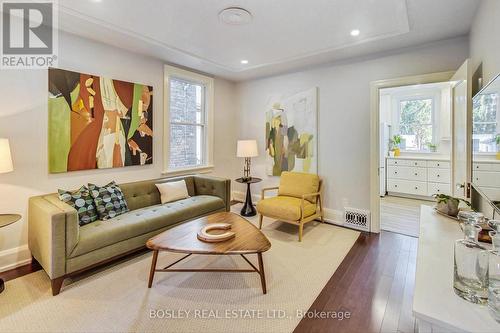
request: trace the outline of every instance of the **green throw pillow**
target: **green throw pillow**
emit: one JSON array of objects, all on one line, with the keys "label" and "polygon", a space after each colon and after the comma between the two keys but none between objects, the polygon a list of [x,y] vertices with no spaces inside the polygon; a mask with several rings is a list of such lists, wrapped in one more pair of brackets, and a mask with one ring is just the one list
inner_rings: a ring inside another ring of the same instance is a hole
[{"label": "green throw pillow", "polygon": [[90,191],[92,197],[93,197],[96,208],[98,213],[101,220],[107,220],[115,217],[129,211],[128,207],[121,189],[114,181],[102,187],[92,184],[88,184]]},{"label": "green throw pillow", "polygon": [[59,189],[58,192],[60,200],[68,204],[76,209],[78,214],[79,224],[81,226],[98,220],[97,211],[92,197],[89,190],[86,186],[82,186],[79,190],[73,191],[74,192]]}]

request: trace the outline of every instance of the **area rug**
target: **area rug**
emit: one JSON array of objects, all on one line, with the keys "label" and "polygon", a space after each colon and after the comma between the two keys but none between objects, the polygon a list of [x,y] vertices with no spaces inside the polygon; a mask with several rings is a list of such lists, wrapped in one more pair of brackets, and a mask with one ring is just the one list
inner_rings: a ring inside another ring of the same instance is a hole
[{"label": "area rug", "polygon": [[[5,292],[0,295],[0,332],[216,332],[292,332],[353,245],[360,232],[314,222],[304,228],[303,242],[298,242],[297,227],[287,224],[265,219],[263,231],[272,243],[271,249],[263,255],[267,281],[268,293],[263,296],[258,273],[237,274],[211,273],[157,273],[152,289],[146,288],[151,261],[151,253],[147,253],[74,280],[66,280],[62,292],[56,297],[51,296],[50,281],[43,270],[7,282]],[[247,263],[240,257],[193,256],[178,266],[205,268],[210,267],[247,268]],[[176,254],[160,253],[159,264],[165,266],[182,256]],[[252,223],[257,224],[257,218],[251,218]],[[255,263],[257,258],[247,256]],[[235,212],[239,206],[233,206]]]}]

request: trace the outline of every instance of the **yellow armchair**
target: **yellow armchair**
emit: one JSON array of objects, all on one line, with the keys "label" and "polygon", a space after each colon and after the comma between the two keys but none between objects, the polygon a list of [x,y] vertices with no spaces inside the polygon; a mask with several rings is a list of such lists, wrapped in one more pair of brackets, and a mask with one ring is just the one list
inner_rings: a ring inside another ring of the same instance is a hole
[{"label": "yellow armchair", "polygon": [[[305,224],[319,218],[324,223],[321,193],[321,188],[322,182],[317,175],[304,173],[292,172],[282,172],[279,187],[263,188],[261,194],[261,199],[257,204],[257,210],[259,214],[259,229],[262,225],[264,216],[276,219],[299,226],[299,241],[302,241],[303,227]],[[278,195],[274,197],[265,198],[265,192],[278,189]]]}]

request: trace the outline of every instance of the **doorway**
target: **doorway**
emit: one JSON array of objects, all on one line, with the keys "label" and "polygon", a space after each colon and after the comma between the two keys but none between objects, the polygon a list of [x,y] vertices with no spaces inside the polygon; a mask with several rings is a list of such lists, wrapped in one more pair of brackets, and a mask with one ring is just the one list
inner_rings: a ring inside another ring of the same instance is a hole
[{"label": "doorway", "polygon": [[451,173],[452,136],[451,132],[452,122],[452,95],[453,83],[449,81],[443,82],[401,86],[379,89],[379,119],[380,123],[379,136],[380,157],[379,161],[380,197],[380,229],[416,237],[419,233],[419,217],[421,205],[433,206],[433,194],[452,195]]},{"label": "doorway", "polygon": [[[421,153],[424,154],[428,153],[441,145],[441,141],[449,141],[449,143],[444,143],[442,147],[443,152],[446,145],[450,148],[448,149],[450,156],[448,164],[446,160],[442,161],[434,156],[429,165],[431,169],[447,168],[451,169],[451,178],[445,182],[442,182],[441,177],[442,172],[437,174],[435,170],[431,170],[432,176],[431,180],[438,178],[443,184],[449,184],[449,190],[452,194],[456,194],[455,189],[455,185],[461,181],[456,181],[456,176],[453,170],[459,167],[467,168],[466,161],[456,161],[454,152],[456,148],[454,144],[454,138],[467,132],[467,128],[454,129],[452,124],[455,124],[455,102],[454,98],[455,88],[460,82],[465,83],[467,88],[461,98],[465,101],[469,101],[471,94],[471,84],[468,62],[467,60],[457,72],[444,72],[377,81],[371,83],[371,133],[370,182],[371,232],[378,233],[381,229],[381,185],[383,181],[379,175],[385,171],[386,185],[394,187],[388,189],[394,190],[396,185],[401,186],[396,183],[387,184],[387,170],[381,170],[381,149],[384,149],[384,143],[381,143],[381,132],[385,131],[381,122],[380,106],[381,100],[381,90],[392,88],[400,88],[413,86],[420,87],[431,84],[448,84],[451,89],[451,101],[450,130],[449,136],[435,133],[417,138],[407,136],[412,134],[405,134],[405,138],[401,133],[392,134],[389,130],[389,136],[399,134],[402,140],[397,140],[401,150],[402,143],[409,146],[409,150],[426,149],[430,151]],[[413,190],[416,191],[418,195],[427,194],[427,198],[418,197],[417,199],[432,204],[429,198],[429,187],[417,187],[413,186]],[[470,107],[467,102],[464,112],[460,113],[460,117],[469,117],[470,113]],[[417,161],[413,161],[413,167],[427,168],[427,161],[421,164]],[[403,159],[398,162],[398,166],[411,163]],[[420,204],[413,208],[416,215],[419,210]],[[426,142],[425,138],[433,137],[432,142]],[[408,177],[409,168],[402,171]],[[432,102],[426,101],[419,101],[420,105]],[[408,192],[410,183],[404,183]],[[419,174],[416,176],[413,172],[414,177],[424,177]],[[466,183],[471,181],[467,175]],[[417,198],[402,198],[405,199],[415,200]],[[400,130],[401,124],[395,126]],[[433,181],[434,185],[442,183]],[[390,166],[395,166],[396,163],[392,162]],[[399,108],[403,107],[407,104],[403,103]],[[408,205],[412,206],[416,202],[412,202]],[[462,166],[456,166],[460,163],[465,164]],[[387,169],[387,160],[384,166]],[[418,156],[418,154],[415,150],[414,154]],[[431,192],[435,188],[430,188]],[[395,211],[389,207],[390,211]],[[391,171],[397,171],[392,168]],[[412,133],[408,131],[404,133]],[[447,185],[444,189],[448,189]]]}]

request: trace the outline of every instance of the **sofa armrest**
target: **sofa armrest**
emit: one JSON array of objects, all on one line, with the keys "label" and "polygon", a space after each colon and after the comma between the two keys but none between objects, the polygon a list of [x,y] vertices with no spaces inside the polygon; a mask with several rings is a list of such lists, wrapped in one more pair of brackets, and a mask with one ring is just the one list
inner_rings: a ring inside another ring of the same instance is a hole
[{"label": "sofa armrest", "polygon": [[196,175],[194,177],[195,193],[198,195],[211,195],[219,197],[223,200],[225,205],[226,211],[230,211],[231,190],[230,189],[231,185],[231,181],[228,179],[221,178],[210,176],[204,176]]},{"label": "sofa armrest", "polygon": [[66,274],[66,253],[69,253],[78,241],[79,233],[77,211],[70,206],[61,202],[61,205],[57,205],[51,202],[49,197],[40,196],[30,198],[28,212],[28,242],[30,250],[34,258],[40,263],[51,279],[55,279]]}]

